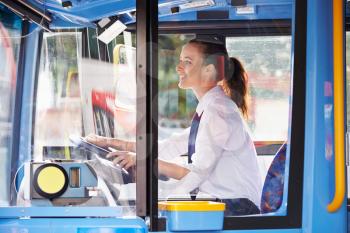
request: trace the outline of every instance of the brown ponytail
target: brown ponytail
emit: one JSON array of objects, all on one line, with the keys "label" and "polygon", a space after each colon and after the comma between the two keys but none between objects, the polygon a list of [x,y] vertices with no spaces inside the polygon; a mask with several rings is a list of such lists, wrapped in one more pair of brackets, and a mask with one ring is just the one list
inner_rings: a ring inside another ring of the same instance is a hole
[{"label": "brown ponytail", "polygon": [[[224,75],[223,82],[223,88],[225,92],[235,103],[241,110],[244,117],[247,117],[248,108],[247,105],[247,74],[243,66],[239,60],[233,57],[229,58],[226,48],[223,44],[213,43],[194,39],[187,42],[191,44],[196,44],[201,50],[205,59],[206,64],[214,64],[220,77],[222,72]],[[218,58],[223,58],[224,63],[224,71],[221,70],[223,66],[221,66]],[[223,78],[217,77],[219,81]]]},{"label": "brown ponytail", "polygon": [[223,81],[223,86],[224,90],[229,97],[235,102],[237,106],[241,109],[243,116],[247,117],[247,113],[248,109],[247,104],[247,74],[242,64],[237,58],[233,57],[229,58],[230,67]]}]

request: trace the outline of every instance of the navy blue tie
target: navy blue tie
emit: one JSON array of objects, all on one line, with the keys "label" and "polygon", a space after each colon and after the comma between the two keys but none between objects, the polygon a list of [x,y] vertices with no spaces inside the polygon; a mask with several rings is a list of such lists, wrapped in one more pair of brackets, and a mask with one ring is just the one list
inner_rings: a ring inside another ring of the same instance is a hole
[{"label": "navy blue tie", "polygon": [[189,138],[188,147],[188,162],[189,164],[192,163],[192,156],[195,152],[195,144],[198,130],[202,114],[204,113],[202,112],[200,116],[199,114],[198,116],[197,111],[193,117],[191,125]]},{"label": "navy blue tie", "polygon": [[[192,156],[195,152],[195,144],[199,126],[200,122],[203,112],[199,116],[196,112],[192,120],[190,131],[188,146],[188,163],[191,164],[192,162]],[[196,188],[196,189],[190,192],[191,196],[191,199],[194,200],[196,199],[196,195],[198,192],[198,188]]]}]

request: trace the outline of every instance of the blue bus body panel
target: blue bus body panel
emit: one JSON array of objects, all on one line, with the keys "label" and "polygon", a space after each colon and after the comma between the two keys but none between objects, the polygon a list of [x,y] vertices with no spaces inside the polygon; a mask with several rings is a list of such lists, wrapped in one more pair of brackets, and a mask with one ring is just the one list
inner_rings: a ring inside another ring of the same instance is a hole
[{"label": "blue bus body panel", "polygon": [[306,120],[305,137],[303,201],[303,218],[302,222],[304,232],[333,232],[342,233],[346,232],[347,223],[346,200],[345,198],[341,209],[334,213],[327,212],[327,206],[333,198],[335,186],[334,181],[334,143],[333,112],[334,108],[333,103],[333,68],[332,21],[332,1],[321,0],[308,0],[307,37],[307,65],[306,74],[307,78],[306,83]]},{"label": "blue bus body panel", "polygon": [[[216,231],[193,231],[193,233],[232,233],[230,232],[235,233],[300,233],[305,232],[300,229],[264,229],[262,230],[234,230]],[[171,231],[165,231],[163,232],[156,232],[159,233],[168,233]],[[181,231],[184,232],[191,232],[189,231]],[[181,232],[180,230],[179,232]]]},{"label": "blue bus body panel", "polygon": [[[267,233],[281,232],[286,233],[315,232],[335,232],[339,233],[346,232],[348,218],[345,200],[341,209],[334,213],[328,213],[327,206],[334,196],[334,169],[333,112],[334,108],[333,103],[332,58],[333,54],[332,45],[332,2],[324,0],[308,0],[307,41],[307,78],[305,146],[305,155],[303,189],[303,210],[302,229],[246,230],[225,231],[225,232],[248,233],[254,232]],[[61,218],[49,218],[58,215],[59,208],[47,208],[17,208],[8,207],[0,209],[0,233],[7,233],[19,232],[36,233],[40,232],[51,233],[62,232],[69,233],[73,232],[90,233],[107,233],[148,232],[143,220],[138,218],[115,218],[121,214],[114,208],[87,209],[81,208],[71,211],[65,212],[68,208],[62,208]],[[73,4],[80,4],[78,8],[64,9],[60,7],[58,1],[47,0],[45,7],[38,5],[38,1],[30,0],[30,2],[41,7],[46,10],[54,13],[52,27],[75,27],[88,25],[92,27],[91,21],[126,11],[131,11],[135,9],[135,1],[122,0],[118,1],[113,0],[95,1],[90,0],[84,1],[73,0]],[[23,99],[31,103],[34,82],[35,64],[33,57],[38,56],[37,43],[38,35],[34,32],[28,39],[26,53],[26,58]],[[20,151],[20,161],[25,160],[22,155],[30,154],[31,125],[32,119],[25,117],[30,116],[31,106],[24,104],[22,108],[21,132],[28,132],[28,135],[22,135]],[[266,6],[261,15],[241,16],[235,19],[257,19],[290,17],[291,13],[284,10],[290,1],[277,1],[282,4]],[[168,6],[164,6],[164,15],[161,21],[174,20],[181,15],[181,20],[196,20],[196,12],[190,11],[175,15],[166,14]],[[79,218],[83,216],[89,216],[91,210],[94,216],[99,216],[105,218]],[[267,1],[257,0],[253,3],[264,5]],[[37,218],[17,218],[26,216],[37,216]],[[230,12],[230,18],[234,18],[234,12]],[[71,21],[63,20],[64,16]],[[47,218],[40,218],[44,214]],[[67,218],[72,215],[76,218]],[[248,4],[254,2],[247,0]],[[173,1],[180,3],[186,1]],[[130,23],[133,18],[129,18]]]},{"label": "blue bus body panel", "polygon": [[[38,218],[34,219],[16,219],[0,220],[0,233],[7,233],[21,232],[32,233],[63,233],[61,232],[68,233],[148,233],[147,228],[142,219],[136,218],[90,218],[92,219],[84,218],[62,218],[58,219],[42,218]],[[212,232],[219,233],[223,232],[248,233],[297,233],[301,233],[302,229],[277,229],[273,230],[269,229],[270,230],[246,230],[224,231],[194,231],[197,233],[208,233]],[[181,231],[185,233],[190,231]],[[159,232],[162,233],[168,233],[166,232]]]},{"label": "blue bus body panel", "polygon": [[0,218],[12,218],[33,217],[122,217],[122,207],[0,207]]},{"label": "blue bus body panel", "polygon": [[26,232],[27,233],[74,233],[148,233],[147,227],[142,219],[136,217],[132,218],[45,218],[23,219],[0,219],[0,232],[3,233]]}]

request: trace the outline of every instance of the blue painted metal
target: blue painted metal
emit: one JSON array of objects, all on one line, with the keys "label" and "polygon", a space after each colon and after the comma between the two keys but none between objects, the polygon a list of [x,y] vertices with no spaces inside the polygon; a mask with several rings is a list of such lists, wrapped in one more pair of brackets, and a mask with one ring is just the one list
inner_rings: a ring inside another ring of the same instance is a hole
[{"label": "blue painted metal", "polygon": [[122,215],[123,207],[119,206],[115,207],[0,207],[0,218],[12,218],[33,217],[121,217]]},{"label": "blue painted metal", "polygon": [[[198,233],[303,233],[301,232],[305,233],[300,229],[265,229],[261,230],[234,230],[216,231],[194,231],[192,232]],[[162,232],[156,232],[159,233],[167,233],[172,231],[164,231]],[[192,231],[182,231],[183,232],[190,232]],[[180,231],[178,231],[178,232],[182,232]]]},{"label": "blue painted metal", "polygon": [[[57,28],[61,26],[65,28],[69,26],[72,27],[77,27],[78,24],[81,27],[91,26],[91,22],[107,17],[115,15],[123,14],[126,12],[130,12],[135,11],[136,7],[136,0],[107,0],[93,1],[89,0],[83,1],[73,1],[73,8],[63,8],[59,2],[51,0],[47,0],[43,6],[42,3],[39,7],[45,11],[50,12],[53,16],[53,20],[49,27],[53,28]],[[67,22],[64,25],[62,21]],[[35,0],[30,1],[34,2]]]},{"label": "blue painted metal", "polygon": [[333,125],[333,95],[332,91],[333,85],[333,62],[332,58],[333,54],[332,45],[332,1],[321,0],[308,0],[307,39],[307,85],[306,108],[305,150],[304,178],[303,201],[303,228],[304,232],[346,232],[346,203],[344,202],[342,208],[334,213],[329,213],[326,208],[333,196],[334,182]]},{"label": "blue painted metal", "polygon": [[83,20],[75,19],[68,19],[70,18],[63,19],[62,16],[58,15],[53,15],[53,22],[54,23],[50,24],[50,29],[62,29],[81,28],[88,27],[92,28],[96,28],[96,25],[93,23],[84,19]]},{"label": "blue painted metal", "polygon": [[[229,11],[229,20],[254,20],[261,19],[259,20],[266,19],[290,19],[292,16],[292,3],[288,4],[284,4],[278,5],[273,4],[271,5],[255,5],[255,14],[237,14],[237,9],[231,6],[221,7],[212,7],[209,9],[205,9],[208,10],[225,11]],[[197,11],[190,10],[186,10],[178,13],[173,14],[169,13],[164,13],[160,15],[159,20],[160,22],[169,21],[197,21]]]},{"label": "blue painted metal", "polygon": [[[194,231],[192,232],[199,233],[210,233],[208,232],[217,233],[254,233],[302,233],[302,230],[300,229],[265,229],[263,230],[234,230],[216,231]],[[163,232],[157,232],[160,233],[167,233],[171,231],[165,231]],[[183,231],[186,232],[191,232],[189,231]],[[180,230],[179,232],[181,232]]]},{"label": "blue painted metal", "polygon": [[40,233],[44,232],[51,233],[120,233],[148,233],[147,227],[142,219],[135,217],[130,218],[46,218],[24,219],[0,219],[0,232],[3,233],[23,232],[30,233]]},{"label": "blue painted metal", "polygon": [[16,15],[4,5],[0,4],[1,18],[1,23],[6,27],[15,29],[21,31],[22,27],[22,19]]},{"label": "blue painted metal", "polygon": [[73,1],[73,8],[63,8],[58,1],[46,0],[44,7],[42,4],[41,8],[43,8],[51,13],[64,16],[70,18],[70,17],[75,18],[83,18],[92,21],[106,17],[132,11],[135,11],[136,7],[136,0],[89,0],[81,1],[80,0],[78,4],[77,1]]},{"label": "blue painted metal", "polygon": [[[62,8],[61,1],[51,0],[42,1],[34,0],[29,0],[29,2],[52,15],[53,20],[50,26],[53,29],[57,28],[80,27],[93,27],[93,22],[103,18],[115,15],[121,16],[120,20],[126,24],[134,23],[136,18],[129,13],[136,11],[136,1],[122,0],[71,0],[72,4],[72,8]],[[232,20],[259,19],[280,19],[291,18],[291,4],[294,2],[290,0],[280,0],[271,2],[266,0],[253,0],[247,1],[247,6],[253,6],[256,10],[254,14],[250,14],[238,15],[236,12],[236,7],[231,6],[226,0],[216,0],[214,6],[209,6],[185,9],[180,9],[178,13],[172,13],[171,8],[180,6],[191,1],[185,0],[178,0],[174,1],[162,0],[159,3],[159,21],[190,21],[197,20],[197,12],[204,10],[220,10],[229,11],[229,19]]]}]

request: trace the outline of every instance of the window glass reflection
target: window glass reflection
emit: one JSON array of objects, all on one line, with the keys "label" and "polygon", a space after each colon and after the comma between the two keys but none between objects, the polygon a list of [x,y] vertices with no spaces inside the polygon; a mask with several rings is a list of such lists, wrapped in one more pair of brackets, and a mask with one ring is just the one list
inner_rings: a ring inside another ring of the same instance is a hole
[{"label": "window glass reflection", "polygon": [[17,204],[21,206],[123,206],[123,215],[135,215],[136,182],[135,177],[135,165],[128,167],[119,164],[116,154],[121,148],[110,143],[116,140],[135,141],[136,127],[136,86],[135,63],[135,41],[124,41],[124,38],[135,39],[129,32],[123,32],[129,36],[121,34],[107,45],[97,39],[97,30],[91,29],[85,29],[80,31],[66,32],[44,33],[40,61],[40,68],[36,93],[34,132],[33,137],[33,155],[24,166],[26,175],[20,183]]},{"label": "window glass reflection", "polygon": [[21,40],[22,21],[19,17],[4,6],[0,4],[0,81],[0,98],[1,100],[0,107],[0,184],[2,191],[0,194],[0,206],[6,206],[10,205],[10,198],[9,196],[11,184],[10,178],[11,166],[11,145],[13,128],[14,112],[14,105],[17,77],[17,68],[19,57],[20,44]]}]

